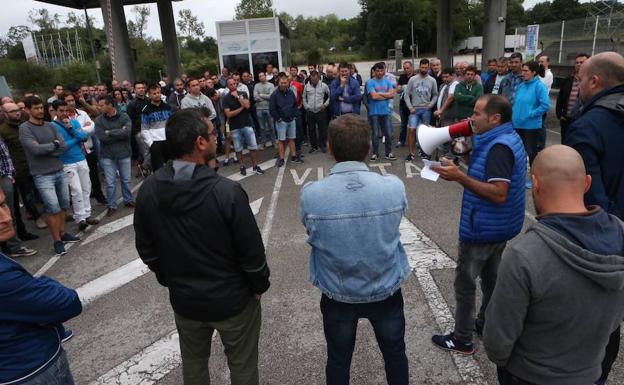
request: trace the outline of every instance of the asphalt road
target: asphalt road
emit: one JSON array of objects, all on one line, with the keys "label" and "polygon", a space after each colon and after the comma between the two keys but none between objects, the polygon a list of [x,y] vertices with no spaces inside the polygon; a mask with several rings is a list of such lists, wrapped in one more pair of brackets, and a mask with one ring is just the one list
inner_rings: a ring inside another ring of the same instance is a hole
[{"label": "asphalt road", "polygon": [[[39,231],[43,238],[28,245],[40,249],[39,255],[18,259],[32,273],[41,272],[79,290],[85,304],[83,314],[66,324],[75,331],[75,337],[65,344],[76,384],[172,385],[182,384],[180,363],[174,324],[167,292],[137,259],[130,209],[121,209],[117,215],[86,231],[82,242],[71,248],[66,255],[57,260],[52,259],[51,243],[46,231]],[[325,154],[306,154],[304,164],[287,164],[285,168],[268,167],[263,176],[251,175],[239,181],[248,193],[253,208],[257,211],[256,220],[263,234],[272,276],[272,288],[262,297],[263,323],[260,345],[260,372],[262,384],[323,384],[326,352],[319,307],[320,293],[308,281],[308,248],[305,231],[298,217],[298,195],[303,183],[327,175],[333,163]],[[404,163],[405,147],[394,151],[399,160],[392,162],[381,160],[372,168],[381,172],[379,165],[384,164],[385,171],[401,178],[407,187],[409,206],[404,227],[405,241],[416,245],[410,253],[414,274],[404,287],[407,350],[412,384],[497,384],[494,365],[489,362],[478,339],[475,358],[459,358],[432,346],[430,339],[432,334],[448,331],[454,306],[453,269],[449,268],[457,257],[458,222],[462,189],[458,184],[444,181],[433,182],[421,179],[419,175],[420,160],[411,165]],[[370,326],[367,321],[361,321],[352,366],[352,385],[385,384],[383,361]],[[210,364],[212,384],[229,384],[227,366],[220,340],[215,336]],[[624,384],[624,359],[620,357],[611,376],[611,384]],[[558,125],[549,117],[548,145],[560,142]],[[525,226],[532,222],[533,205],[528,191]],[[261,157],[269,167],[273,162],[274,149],[261,151]],[[237,167],[225,167],[219,173],[237,178]]]}]

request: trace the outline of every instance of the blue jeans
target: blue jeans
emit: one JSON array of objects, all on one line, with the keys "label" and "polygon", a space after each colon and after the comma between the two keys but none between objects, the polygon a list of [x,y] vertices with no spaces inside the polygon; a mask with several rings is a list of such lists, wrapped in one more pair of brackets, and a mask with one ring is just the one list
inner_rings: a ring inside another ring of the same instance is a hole
[{"label": "blue jeans", "polygon": [[268,109],[258,109],[256,113],[258,121],[260,127],[259,138],[260,143],[272,142],[275,141],[274,128],[273,120]]},{"label": "blue jeans", "polygon": [[335,301],[324,295],[322,296],[320,305],[323,318],[323,324],[328,353],[326,369],[326,379],[327,385],[348,385],[352,355],[355,343],[358,322],[359,318],[367,318],[371,324],[384,359],[386,375],[388,385],[407,385],[409,381],[409,372],[404,340],[405,328],[402,291],[398,290],[395,294],[383,301],[359,304],[351,304]]},{"label": "blue jeans", "polygon": [[431,118],[431,110],[428,108],[416,108],[416,111],[409,116],[408,127],[412,129],[416,129],[420,124],[424,124],[429,125]]},{"label": "blue jeans", "polygon": [[50,214],[54,214],[58,213],[62,210],[66,210],[70,207],[69,192],[69,187],[66,182],[63,170],[52,173],[43,175],[37,175],[33,176],[35,185],[42,199],[44,207],[46,213]]},{"label": "blue jeans", "polygon": [[391,122],[391,115],[372,115],[369,117],[370,121],[372,130],[371,134],[372,138],[372,150],[373,154],[379,155],[379,142],[381,136],[385,136],[385,155],[388,156],[392,151],[392,135],[391,124],[388,122]]},{"label": "blue jeans", "polygon": [[116,180],[117,172],[119,172],[121,189],[123,198],[125,204],[133,202],[133,197],[130,185],[131,169],[131,159],[129,158],[117,159],[101,158],[100,163],[104,171],[105,176],[107,199],[107,204],[108,208],[117,208],[116,197]]},{"label": "blue jeans", "polygon": [[24,385],[74,385],[74,381],[71,373],[67,356],[65,351],[61,348],[61,351],[55,361],[46,369],[42,372],[34,376],[33,378],[22,383]]}]

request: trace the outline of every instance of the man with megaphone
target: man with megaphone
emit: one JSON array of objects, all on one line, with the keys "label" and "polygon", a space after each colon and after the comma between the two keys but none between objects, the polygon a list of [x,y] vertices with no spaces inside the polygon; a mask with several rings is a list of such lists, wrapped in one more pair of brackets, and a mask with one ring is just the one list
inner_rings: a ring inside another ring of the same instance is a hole
[{"label": "man with megaphone", "polygon": [[[497,95],[484,95],[476,102],[470,124],[473,132],[473,148],[468,170],[466,175],[450,160],[443,158],[439,167],[432,167],[443,179],[460,183],[464,187],[459,232],[459,251],[454,285],[456,300],[455,327],[451,333],[444,335],[434,335],[431,340],[437,347],[454,352],[469,355],[474,353],[473,331],[481,334],[485,321],[485,311],[495,286],[502,253],[508,241],[521,232],[524,218],[525,202],[526,154],[521,140],[512,127],[512,106],[505,97]],[[476,279],[481,276],[482,304],[475,320],[475,305]]]}]

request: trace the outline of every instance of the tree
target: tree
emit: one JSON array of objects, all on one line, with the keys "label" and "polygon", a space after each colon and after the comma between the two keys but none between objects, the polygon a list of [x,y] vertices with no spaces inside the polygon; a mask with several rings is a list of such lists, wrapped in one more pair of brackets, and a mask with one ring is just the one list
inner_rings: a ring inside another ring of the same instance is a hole
[{"label": "tree", "polygon": [[237,6],[235,12],[235,19],[240,20],[244,19],[257,18],[269,17],[273,16],[273,4],[272,0],[241,0]]},{"label": "tree", "polygon": [[56,13],[52,14],[45,8],[35,9],[30,10],[28,14],[28,18],[32,25],[42,31],[47,31],[56,29],[60,23],[60,15]]},{"label": "tree", "polygon": [[66,17],[65,24],[67,27],[74,28],[86,28],[86,19],[84,15],[75,13],[76,12],[69,12]]},{"label": "tree", "polygon": [[205,33],[205,28],[204,23],[199,21],[197,16],[193,15],[191,9],[183,9],[178,12],[178,19],[177,24],[176,22],[179,32],[182,36],[196,38],[204,37]]},{"label": "tree", "polygon": [[132,11],[134,18],[127,23],[128,30],[130,37],[140,40],[144,40],[144,35],[147,25],[148,19],[150,15],[150,10],[148,6],[133,6]]}]

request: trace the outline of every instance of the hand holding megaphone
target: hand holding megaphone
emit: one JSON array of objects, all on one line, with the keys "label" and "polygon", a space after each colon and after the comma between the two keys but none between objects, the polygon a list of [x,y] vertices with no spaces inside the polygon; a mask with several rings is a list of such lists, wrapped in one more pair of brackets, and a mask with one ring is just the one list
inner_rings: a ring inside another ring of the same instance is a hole
[{"label": "hand holding megaphone", "polygon": [[466,136],[472,136],[473,132],[472,127],[474,123],[470,120],[464,120],[445,127],[433,127],[422,124],[418,126],[418,142],[421,148],[427,155],[431,155],[438,146],[442,144],[450,141],[455,138]]}]

